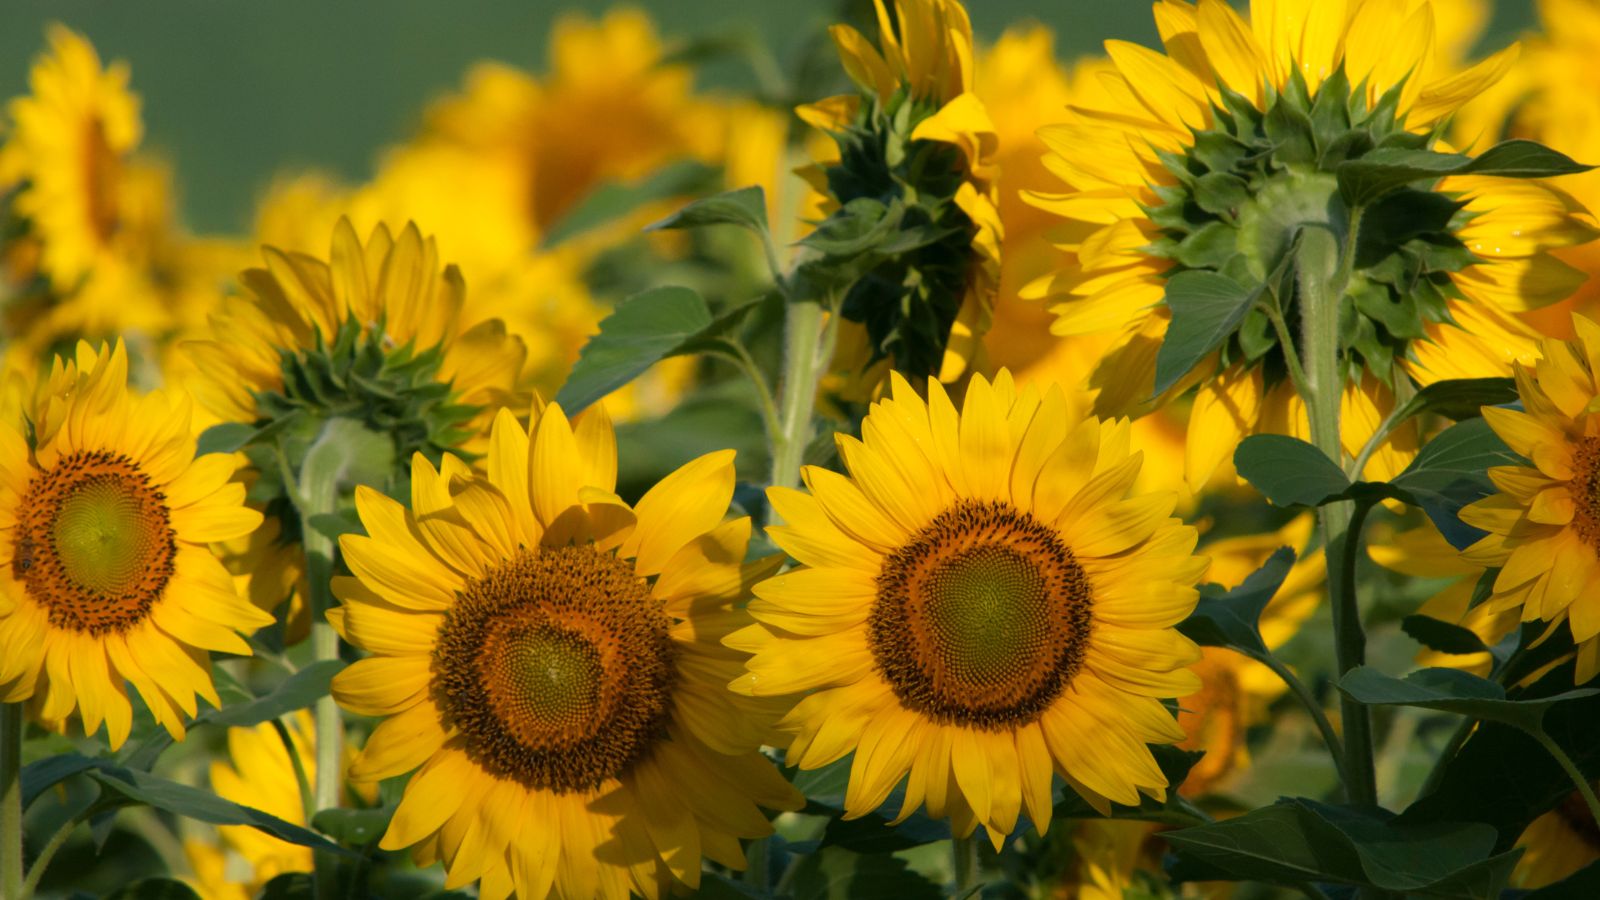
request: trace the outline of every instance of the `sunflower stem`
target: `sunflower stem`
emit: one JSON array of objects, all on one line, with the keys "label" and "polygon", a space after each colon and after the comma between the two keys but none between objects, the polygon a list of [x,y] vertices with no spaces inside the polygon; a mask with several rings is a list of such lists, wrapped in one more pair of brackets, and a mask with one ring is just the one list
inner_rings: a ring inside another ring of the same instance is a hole
[{"label": "sunflower stem", "polygon": [[20,891],[16,896],[24,900],[33,897],[50,862],[81,822],[81,818],[74,816],[59,827],[39,853],[28,873]]},{"label": "sunflower stem", "polygon": [[1312,719],[1333,759],[1341,784],[1348,784],[1349,778],[1345,768],[1345,752],[1340,739],[1320,703],[1307,686],[1283,663],[1270,653],[1262,654],[1250,654],[1251,658],[1264,665],[1280,678],[1296,697]]},{"label": "sunflower stem", "polygon": [[835,331],[830,296],[826,304],[820,299],[791,298],[786,306],[785,323],[784,365],[780,387],[779,430],[772,447],[772,468],[770,481],[773,486],[796,487],[800,482],[800,469],[805,450],[811,439],[815,402],[820,380],[832,355]]},{"label": "sunflower stem", "polygon": [[952,837],[953,895],[958,898],[965,897],[978,883],[979,868],[977,843],[974,834],[963,837]]},{"label": "sunflower stem", "polygon": [[1536,728],[1528,731],[1553,757],[1572,781],[1587,805],[1590,813],[1596,823],[1600,823],[1600,799],[1596,795],[1589,781],[1582,773],[1571,758],[1554,739],[1544,732],[1543,728]]},{"label": "sunflower stem", "polygon": [[23,712],[21,703],[0,703],[0,897],[21,898],[23,888],[23,849],[21,763],[21,751],[23,728]]},{"label": "sunflower stem", "polygon": [[[1360,211],[1353,213],[1342,254],[1333,232],[1322,228],[1305,228],[1300,234],[1296,252],[1296,270],[1302,334],[1299,348],[1305,369],[1305,402],[1313,444],[1342,469],[1344,460],[1339,423],[1343,384],[1339,353],[1339,318],[1352,268]],[[1359,521],[1366,513],[1349,500],[1320,506],[1318,516],[1323,533],[1339,676],[1364,663],[1365,639],[1356,592],[1355,570],[1359,554]],[[1377,802],[1370,714],[1367,706],[1341,694],[1346,799],[1355,805],[1370,806]]]}]

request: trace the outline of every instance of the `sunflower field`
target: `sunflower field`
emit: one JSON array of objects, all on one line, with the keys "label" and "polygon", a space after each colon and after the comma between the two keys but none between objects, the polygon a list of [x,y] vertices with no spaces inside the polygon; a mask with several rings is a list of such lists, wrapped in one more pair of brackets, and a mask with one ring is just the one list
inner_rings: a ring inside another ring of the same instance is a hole
[{"label": "sunflower field", "polygon": [[[342,83],[349,110],[405,92],[405,134],[366,145],[359,115],[291,155],[279,119],[238,112],[194,178],[178,124],[140,94],[141,73],[73,15],[186,41],[249,72],[264,57],[246,40],[218,49],[160,8],[0,13],[0,74],[17,85],[0,112],[0,899],[711,898],[715,900],[1600,898],[1600,0],[1162,0],[1140,4],[821,0],[788,5],[765,35],[694,3],[697,26],[664,26],[674,4],[538,13],[504,44],[545,44],[536,64],[476,59],[439,91],[409,93],[405,55],[428,56],[430,34],[412,28],[387,69]],[[328,8],[285,32],[337,53],[327,22],[371,15]],[[349,148],[365,156],[360,176],[312,166]],[[227,98],[190,72],[194,96]]]}]

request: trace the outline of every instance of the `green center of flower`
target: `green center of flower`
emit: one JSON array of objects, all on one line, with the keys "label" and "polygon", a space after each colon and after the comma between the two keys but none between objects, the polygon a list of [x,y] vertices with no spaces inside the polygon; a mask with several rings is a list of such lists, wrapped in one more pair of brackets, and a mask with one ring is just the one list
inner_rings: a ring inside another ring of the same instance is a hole
[{"label": "green center of flower", "polygon": [[[1433,137],[1408,132],[1396,110],[1400,88],[1394,88],[1369,109],[1365,90],[1352,90],[1341,68],[1319,86],[1314,99],[1298,73],[1281,92],[1270,91],[1263,110],[1241,95],[1225,90],[1211,128],[1194,132],[1191,145],[1182,153],[1161,153],[1161,162],[1177,183],[1153,189],[1160,201],[1146,211],[1161,233],[1148,249],[1175,262],[1175,271],[1201,270],[1219,273],[1240,283],[1242,297],[1258,286],[1277,298],[1293,331],[1299,317],[1292,257],[1300,231],[1328,229],[1342,246],[1348,239],[1354,190],[1364,190],[1348,164],[1380,165],[1427,149]],[[1450,276],[1475,262],[1475,257],[1456,236],[1469,217],[1458,198],[1437,192],[1426,178],[1394,178],[1358,197],[1363,211],[1341,341],[1347,365],[1356,371],[1362,365],[1385,380],[1409,341],[1424,337],[1424,324],[1447,320],[1446,299],[1461,297]],[[1275,332],[1264,311],[1253,309],[1223,349],[1223,363],[1264,364],[1273,381],[1286,375]]]},{"label": "green center of flower", "polygon": [[78,452],[62,457],[53,468],[35,474],[17,517],[11,573],[46,610],[53,626],[96,634],[128,629],[145,619],[172,575],[176,546],[164,495],[157,491],[137,465],[125,457],[104,452]]},{"label": "green center of flower", "polygon": [[1065,688],[1081,664],[1092,622],[1092,596],[1085,572],[1054,530],[1005,503],[961,500],[884,561],[869,626],[869,642],[878,668],[903,704],[938,721],[996,729],[1033,721]]},{"label": "green center of flower", "polygon": [[826,257],[807,274],[849,278],[841,314],[866,328],[870,345],[870,364],[889,357],[895,369],[916,380],[938,374],[951,328],[980,264],[971,243],[978,228],[955,201],[957,191],[969,176],[962,152],[951,144],[910,138],[918,125],[938,111],[937,102],[912,98],[904,88],[884,103],[867,96],[854,122],[831,136],[838,146],[840,160],[825,170],[830,195],[841,206],[803,242]]},{"label": "green center of flower", "polygon": [[676,671],[668,618],[629,564],[585,545],[553,549],[523,550],[468,585],[446,617],[434,650],[431,692],[447,724],[462,732],[468,753],[483,769],[531,788],[567,792],[592,789],[645,756],[665,734]]},{"label": "green center of flower", "polygon": [[53,528],[56,550],[64,570],[73,581],[91,590],[108,594],[122,593],[137,583],[143,569],[159,550],[161,535],[142,526],[142,506],[139,486],[127,480],[113,476],[101,476],[78,484],[61,503]]}]

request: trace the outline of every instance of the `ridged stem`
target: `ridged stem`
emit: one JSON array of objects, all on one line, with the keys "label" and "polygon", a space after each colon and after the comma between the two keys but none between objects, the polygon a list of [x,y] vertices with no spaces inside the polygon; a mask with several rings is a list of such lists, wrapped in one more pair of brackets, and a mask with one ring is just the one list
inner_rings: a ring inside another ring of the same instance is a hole
[{"label": "ridged stem", "polygon": [[[1359,217],[1353,215],[1343,255],[1333,232],[1319,228],[1302,229],[1297,250],[1296,271],[1302,334],[1299,349],[1307,380],[1305,402],[1313,444],[1343,469],[1344,458],[1339,422],[1344,380],[1339,365],[1339,316],[1349,278]],[[1345,501],[1320,506],[1318,516],[1324,538],[1338,674],[1342,676],[1365,661],[1365,640],[1355,583],[1360,539],[1356,503]],[[1377,804],[1370,712],[1366,706],[1341,693],[1341,711],[1347,799],[1358,807]]]},{"label": "ridged stem", "polygon": [[832,356],[835,331],[821,299],[790,299],[786,307],[783,369],[780,387],[778,420],[779,430],[772,447],[772,466],[770,483],[774,486],[795,487],[800,484],[800,469],[805,450],[811,440],[815,402],[820,381]]},{"label": "ridged stem", "polygon": [[20,703],[0,703],[0,898],[21,898],[24,880],[23,853],[21,762],[21,750],[23,727],[23,709]]}]

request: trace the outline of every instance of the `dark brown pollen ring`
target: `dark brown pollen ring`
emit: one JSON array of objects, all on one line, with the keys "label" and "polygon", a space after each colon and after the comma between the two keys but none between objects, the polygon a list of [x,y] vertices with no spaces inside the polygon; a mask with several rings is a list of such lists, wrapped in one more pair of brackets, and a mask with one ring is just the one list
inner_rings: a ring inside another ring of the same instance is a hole
[{"label": "dark brown pollen ring", "polygon": [[1577,442],[1573,455],[1573,475],[1571,487],[1575,506],[1573,524],[1579,536],[1592,548],[1600,553],[1600,437],[1584,437]]},{"label": "dark brown pollen ring", "polygon": [[176,545],[165,497],[133,461],[124,456],[103,451],[79,451],[61,457],[52,468],[34,475],[17,515],[11,574],[46,611],[52,626],[97,635],[126,630],[144,621],[173,575]]},{"label": "dark brown pollen ring", "polygon": [[869,622],[869,642],[878,670],[905,706],[940,722],[998,730],[1032,721],[1060,695],[1082,664],[1092,625],[1092,595],[1086,574],[1055,530],[1004,502],[963,500],[940,514],[901,548],[886,557],[877,579],[877,595]]},{"label": "dark brown pollen ring", "polygon": [[592,789],[645,756],[666,731],[676,670],[669,619],[630,564],[586,545],[522,551],[468,586],[446,617],[433,653],[431,692],[447,723],[465,736],[467,753],[485,770],[532,788],[564,792]]}]

